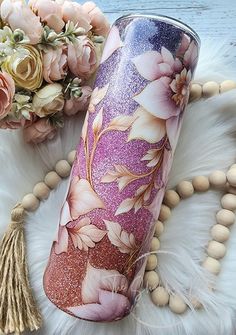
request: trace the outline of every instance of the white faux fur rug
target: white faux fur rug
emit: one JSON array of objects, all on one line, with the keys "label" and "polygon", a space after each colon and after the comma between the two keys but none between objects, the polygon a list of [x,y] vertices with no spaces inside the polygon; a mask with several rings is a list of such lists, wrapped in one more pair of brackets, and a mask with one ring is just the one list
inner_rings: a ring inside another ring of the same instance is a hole
[{"label": "white faux fur rug", "polygon": [[[44,318],[44,327],[36,334],[43,335],[104,335],[232,335],[236,332],[235,318],[236,314],[236,226],[233,227],[227,247],[227,254],[222,261],[222,271],[217,278],[212,277],[198,265],[203,260],[205,248],[210,237],[210,228],[215,222],[215,213],[220,207],[219,200],[221,195],[217,192],[211,191],[202,195],[195,195],[190,199],[183,201],[173,212],[171,219],[167,222],[165,231],[161,238],[161,251],[159,257],[159,270],[162,280],[181,295],[186,301],[185,288],[191,287],[192,292],[204,304],[204,310],[196,311],[189,309],[182,317],[172,313],[169,308],[160,308],[153,305],[148,294],[144,292],[134,313],[123,320],[107,324],[99,324],[78,320],[57,309],[46,297],[43,290],[42,279],[57,227],[59,213],[64,196],[67,182],[65,180],[56,191],[52,192],[50,198],[42,204],[36,213],[29,215],[26,226],[27,234],[29,267],[32,285]],[[196,102],[188,107],[169,182],[171,188],[183,179],[189,179],[196,175],[207,174],[216,169],[226,170],[236,159],[236,89],[208,100]],[[53,168],[57,160],[64,158],[70,150],[74,148],[78,140],[83,120],[83,114],[75,119],[69,120],[57,139],[35,148],[25,145],[20,132],[8,131],[0,131],[0,234],[5,230],[11,209],[26,193],[31,192],[35,183],[43,179],[45,173]],[[236,79],[234,58],[235,52],[233,48],[225,50],[223,45],[214,45],[208,41],[203,41],[202,54],[195,79],[203,82],[210,80]],[[216,293],[208,290],[209,281],[216,282]]]}]

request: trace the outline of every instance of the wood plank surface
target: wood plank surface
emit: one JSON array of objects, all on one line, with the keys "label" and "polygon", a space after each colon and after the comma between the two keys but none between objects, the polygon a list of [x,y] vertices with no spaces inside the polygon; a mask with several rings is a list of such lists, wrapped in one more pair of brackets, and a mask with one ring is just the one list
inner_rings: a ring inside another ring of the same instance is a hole
[{"label": "wood plank surface", "polygon": [[236,45],[236,0],[225,0],[195,1],[187,0],[178,1],[172,0],[166,1],[144,0],[95,0],[97,4],[107,15],[111,23],[120,16],[131,13],[146,13],[167,15],[178,19],[191,26],[199,35],[202,39],[209,38],[215,41],[225,39],[228,43]]}]

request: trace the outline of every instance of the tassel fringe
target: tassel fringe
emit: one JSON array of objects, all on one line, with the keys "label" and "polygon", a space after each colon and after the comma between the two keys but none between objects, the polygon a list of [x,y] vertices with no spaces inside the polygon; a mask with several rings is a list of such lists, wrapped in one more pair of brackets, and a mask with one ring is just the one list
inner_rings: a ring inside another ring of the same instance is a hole
[{"label": "tassel fringe", "polygon": [[27,264],[26,259],[26,249],[24,231],[24,220],[26,212],[21,204],[17,204],[11,214],[11,222],[2,240],[0,247],[0,331],[6,334],[14,333],[19,334],[28,329],[32,331],[40,328],[42,321],[40,313],[37,308],[32,292],[29,281]]}]

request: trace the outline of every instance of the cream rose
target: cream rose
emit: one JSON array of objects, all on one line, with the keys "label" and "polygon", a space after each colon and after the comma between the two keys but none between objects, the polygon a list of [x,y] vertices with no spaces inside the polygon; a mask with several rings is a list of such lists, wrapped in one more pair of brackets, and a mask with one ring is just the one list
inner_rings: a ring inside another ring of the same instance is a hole
[{"label": "cream rose", "polygon": [[64,104],[63,88],[62,85],[61,85],[57,83],[53,83],[55,84],[50,84],[41,89],[34,94],[32,105],[33,103],[33,109],[36,115],[40,117],[44,117],[55,113],[63,110]]},{"label": "cream rose", "polygon": [[26,45],[20,48],[13,54],[7,57],[6,61],[2,64],[2,68],[11,75],[15,82],[16,86],[18,86],[29,90],[34,91],[42,85],[43,77],[42,55],[40,51],[35,47],[30,45]]},{"label": "cream rose", "polygon": [[69,44],[68,47],[68,65],[71,72],[76,76],[83,78],[87,78],[96,70],[97,64],[97,59],[96,50],[92,41],[85,36],[80,36],[74,44]]},{"label": "cream rose", "polygon": [[30,44],[37,44],[40,40],[43,33],[43,28],[40,22],[40,20],[32,11],[24,1],[18,0],[3,0],[0,7],[0,15],[3,21],[8,23],[12,29],[12,30],[19,29],[23,30],[27,36],[30,40]]},{"label": "cream rose", "polygon": [[4,118],[11,110],[12,103],[13,97],[15,93],[15,85],[13,80],[10,75],[9,75],[6,73],[0,72],[0,120]]}]

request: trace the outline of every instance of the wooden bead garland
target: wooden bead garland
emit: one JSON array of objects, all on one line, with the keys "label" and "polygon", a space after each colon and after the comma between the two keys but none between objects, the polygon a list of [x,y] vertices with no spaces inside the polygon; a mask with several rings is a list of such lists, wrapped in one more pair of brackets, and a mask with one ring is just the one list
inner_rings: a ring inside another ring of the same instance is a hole
[{"label": "wooden bead garland", "polygon": [[[151,243],[151,252],[155,251],[154,244],[158,241],[158,251],[160,247],[160,237],[164,230],[164,221],[168,220],[171,214],[171,209],[177,206],[180,202],[180,198],[185,199],[192,195],[194,191],[199,192],[207,192],[211,184],[215,188],[221,188],[229,183],[230,187],[233,188],[235,184],[234,173],[236,173],[236,164],[233,164],[226,175],[223,171],[213,171],[208,177],[204,176],[200,176],[194,177],[192,181],[183,181],[178,184],[175,190],[167,190],[165,194],[159,217],[155,227],[154,237]],[[216,213],[216,223],[211,229],[211,235],[212,239],[208,244],[206,251],[207,256],[201,266],[214,275],[219,275],[221,268],[220,260],[225,256],[227,250],[224,243],[229,239],[230,233],[229,227],[234,224],[236,217],[234,211],[236,208],[236,195],[229,193],[222,197],[221,202],[223,208]],[[158,275],[154,275],[154,270],[158,265],[158,261],[155,262],[153,256],[158,257],[154,252],[148,258],[144,280],[145,287],[149,289],[151,298],[154,304],[158,306],[165,306],[168,304],[171,311],[177,314],[183,314],[187,309],[187,305],[180,296],[172,292],[168,292],[166,288],[164,288]],[[189,298],[190,305],[197,309],[202,307],[201,303],[196,298]],[[148,285],[148,280],[150,280],[151,285]],[[150,267],[152,271],[148,271]]]},{"label": "wooden bead garland", "polygon": [[219,84],[219,83],[212,81],[207,82],[203,84],[197,83],[191,83],[189,103],[190,102],[197,101],[203,97],[205,98],[209,98],[216,95],[229,91],[236,88],[236,82],[232,80],[225,80]]},{"label": "wooden bead garland", "polygon": [[[171,209],[177,206],[180,202],[181,198],[184,199],[193,195],[194,191],[199,192],[207,192],[210,186],[222,188],[228,182],[229,185],[228,190],[236,185],[232,177],[236,171],[236,164],[233,164],[227,174],[221,171],[215,171],[211,173],[209,177],[203,176],[197,176],[193,178],[192,182],[184,180],[177,185],[176,190],[167,190],[165,194],[158,221],[156,222],[154,236],[151,242],[150,252],[157,252],[160,248],[160,237],[164,230],[164,223],[171,215]],[[220,260],[226,255],[226,249],[224,242],[228,240],[230,233],[229,228],[235,221],[235,215],[233,211],[236,209],[236,195],[229,193],[222,197],[221,203],[223,208],[216,213],[216,218],[217,224],[214,225],[211,230],[212,239],[207,246],[206,251],[208,255],[202,265],[205,269],[215,275],[219,273],[221,269]],[[187,309],[187,305],[180,296],[166,290],[162,285],[156,269],[158,264],[157,254],[153,253],[148,256],[144,278],[144,285],[150,292],[153,303],[159,307],[169,305],[170,310],[177,314],[183,314]],[[50,189],[54,189],[60,183],[61,179],[69,176],[73,162],[72,161],[76,156],[76,150],[69,152],[68,161],[64,160],[59,161],[56,165],[55,170],[50,172],[45,176],[45,180],[35,185],[33,193],[25,196],[22,200],[23,207],[28,211],[34,211],[39,207],[40,201],[46,199],[49,195]],[[196,299],[190,299],[191,303],[194,308],[202,308],[201,303]]]},{"label": "wooden bead garland", "polygon": [[44,182],[40,182],[35,185],[33,189],[33,193],[28,194],[24,196],[21,202],[22,205],[25,210],[31,212],[35,211],[40,205],[40,201],[45,200],[48,198],[51,190],[56,188],[61,181],[61,178],[65,178],[69,176],[71,171],[71,165],[73,164],[72,159],[75,159],[76,153],[75,149],[68,154],[68,160],[62,160],[58,162],[55,167],[55,171],[50,171],[45,177]]}]

